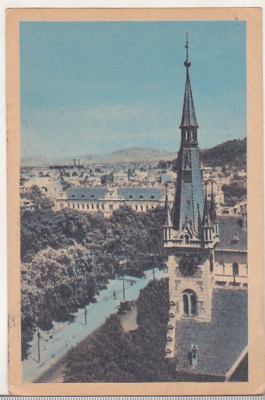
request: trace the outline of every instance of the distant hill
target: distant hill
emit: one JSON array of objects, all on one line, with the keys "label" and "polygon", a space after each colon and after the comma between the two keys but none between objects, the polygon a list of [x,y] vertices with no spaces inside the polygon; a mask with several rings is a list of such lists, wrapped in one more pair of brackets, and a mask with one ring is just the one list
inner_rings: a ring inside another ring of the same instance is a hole
[{"label": "distant hill", "polygon": [[[119,164],[133,162],[159,162],[160,160],[167,161],[172,160],[176,158],[177,151],[171,152],[164,150],[159,150],[151,148],[133,147],[105,154],[92,154],[84,156],[77,156],[61,158],[30,157],[22,159],[21,166],[38,166],[61,165],[73,165],[73,159],[80,159],[81,164],[87,165],[100,164]],[[244,168],[246,165],[246,139],[238,140],[235,139],[216,146],[212,148],[203,150],[201,152],[201,159],[204,165],[213,167],[216,166],[232,165]]]},{"label": "distant hill", "polygon": [[61,165],[73,165],[73,159],[80,159],[81,164],[87,165],[100,164],[117,164],[133,162],[155,162],[161,160],[171,160],[175,157],[176,153],[171,152],[163,150],[159,150],[151,148],[133,147],[132,148],[124,149],[109,153],[105,154],[92,154],[85,156],[77,156],[61,158],[61,159],[39,157],[31,157],[22,159],[21,164],[23,166],[38,166]]},{"label": "distant hill", "polygon": [[209,149],[201,150],[201,160],[204,166],[214,167],[232,166],[240,168],[245,168],[247,160],[247,142],[246,138],[242,139],[236,139],[228,141]]},{"label": "distant hill", "polygon": [[120,150],[104,155],[98,156],[98,158],[101,162],[118,163],[135,162],[154,161],[158,161],[162,159],[171,160],[176,154],[168,151],[149,148],[134,147],[131,148]]}]

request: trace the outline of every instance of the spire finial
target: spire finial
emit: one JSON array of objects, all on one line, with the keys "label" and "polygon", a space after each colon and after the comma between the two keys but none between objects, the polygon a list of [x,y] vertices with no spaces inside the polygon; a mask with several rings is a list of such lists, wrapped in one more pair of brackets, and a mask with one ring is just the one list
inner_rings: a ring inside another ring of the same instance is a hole
[{"label": "spire finial", "polygon": [[186,52],[186,60],[188,60],[188,33],[186,33],[186,46],[185,44]]},{"label": "spire finial", "polygon": [[168,185],[166,183],[166,194],[165,198],[164,213],[164,226],[168,227],[172,227],[172,222],[170,212],[170,206],[168,200],[168,192],[167,187]]},{"label": "spire finial", "polygon": [[191,63],[188,59],[188,47],[189,49],[188,42],[188,33],[186,33],[186,42],[185,46],[186,50],[186,59],[184,63],[184,64],[187,69],[187,72],[189,67],[190,67]]}]

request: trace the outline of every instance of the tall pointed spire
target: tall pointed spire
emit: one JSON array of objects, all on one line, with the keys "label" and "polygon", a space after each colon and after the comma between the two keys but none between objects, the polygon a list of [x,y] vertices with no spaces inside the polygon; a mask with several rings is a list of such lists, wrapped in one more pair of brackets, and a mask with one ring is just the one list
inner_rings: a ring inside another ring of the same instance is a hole
[{"label": "tall pointed spire", "polygon": [[211,222],[209,210],[208,203],[207,189],[207,185],[205,185],[205,198],[204,202],[203,219],[203,225],[204,227],[208,227],[211,226]]},{"label": "tall pointed spire", "polygon": [[198,219],[198,230],[199,236],[201,236],[202,228],[202,222],[200,212],[200,208],[198,203],[197,203]]},{"label": "tall pointed spire", "polygon": [[186,46],[185,44],[186,52],[186,59],[184,63],[184,64],[186,68],[186,82],[184,95],[184,99],[182,117],[180,128],[193,127],[194,127],[198,128],[198,124],[196,118],[195,110],[192,93],[189,75],[189,68],[191,64],[191,63],[188,58],[188,35],[186,32]]},{"label": "tall pointed spire", "polygon": [[167,184],[166,187],[166,193],[164,209],[164,226],[167,227],[171,227],[173,226],[172,223],[170,211],[169,200],[168,202],[168,197]]},{"label": "tall pointed spire", "polygon": [[182,119],[180,127],[181,131],[181,146],[178,157],[178,164],[177,179],[174,203],[172,217],[173,226],[175,230],[181,230],[183,226],[189,224],[193,230],[198,232],[199,218],[198,211],[202,217],[203,213],[203,199],[202,176],[201,172],[197,133],[198,128],[192,96],[189,75],[189,68],[191,64],[188,58],[188,36],[186,36],[186,59],[184,63],[186,70],[186,84],[184,96],[183,111]]},{"label": "tall pointed spire", "polygon": [[215,202],[214,198],[213,183],[212,181],[212,190],[211,194],[210,209],[210,215],[211,219],[214,224],[217,223],[217,218]]}]

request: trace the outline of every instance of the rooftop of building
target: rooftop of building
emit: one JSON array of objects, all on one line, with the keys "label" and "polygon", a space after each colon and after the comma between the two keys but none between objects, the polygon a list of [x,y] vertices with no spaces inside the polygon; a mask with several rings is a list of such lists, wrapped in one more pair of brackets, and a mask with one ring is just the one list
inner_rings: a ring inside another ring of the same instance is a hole
[{"label": "rooftop of building", "polygon": [[[92,200],[102,200],[109,194],[112,189],[117,193],[118,198],[125,200],[149,200],[163,201],[165,197],[165,189],[159,188],[149,188],[131,187],[119,188],[96,187],[92,188],[70,188],[65,191],[66,198],[69,199]],[[115,198],[115,194],[113,197]]]},{"label": "rooftop of building", "polygon": [[[176,349],[177,371],[192,374],[218,376],[224,377],[238,359],[248,344],[248,310],[247,291],[241,290],[235,290],[215,289],[213,293],[212,310],[212,318],[210,322],[200,322],[191,318],[183,319],[177,322],[176,331]],[[188,355],[191,350],[192,345],[198,345],[198,365],[192,368]]]},{"label": "rooftop of building", "polygon": [[243,250],[247,251],[247,229],[242,228],[242,217],[236,216],[218,216],[219,224],[220,241],[217,246],[216,250],[233,250],[237,251],[239,250]]}]

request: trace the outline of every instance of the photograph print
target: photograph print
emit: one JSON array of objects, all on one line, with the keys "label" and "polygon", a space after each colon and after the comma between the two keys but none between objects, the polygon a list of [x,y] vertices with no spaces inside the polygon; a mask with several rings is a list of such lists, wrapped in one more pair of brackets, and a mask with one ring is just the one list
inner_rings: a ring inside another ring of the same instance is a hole
[{"label": "photograph print", "polygon": [[21,160],[20,169],[21,355],[23,383],[110,383],[191,382],[248,382],[248,252],[246,82],[246,21],[84,21],[68,22],[20,21],[19,28]]}]

